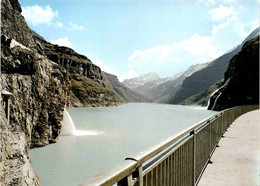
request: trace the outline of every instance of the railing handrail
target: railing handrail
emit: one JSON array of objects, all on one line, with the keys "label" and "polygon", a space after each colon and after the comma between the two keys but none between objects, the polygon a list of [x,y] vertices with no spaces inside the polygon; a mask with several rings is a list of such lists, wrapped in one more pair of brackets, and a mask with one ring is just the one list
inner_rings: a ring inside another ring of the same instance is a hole
[{"label": "railing handrail", "polygon": [[88,180],[85,182],[80,185],[112,185],[117,182],[124,178],[127,174],[128,175],[134,171],[137,167],[137,163],[133,161],[124,161],[122,162],[116,166],[94,177],[90,180]]},{"label": "railing handrail", "polygon": [[[223,114],[229,111],[237,108],[242,106],[238,106],[230,108],[229,108],[219,112],[208,118],[203,120],[192,126],[187,128],[188,129],[183,130],[177,134],[162,141],[132,156],[125,158],[125,161],[109,170],[104,172],[81,184],[82,185],[111,185],[119,181],[128,175],[133,172],[144,163],[151,158],[168,148],[174,144],[185,136],[189,137],[188,136],[188,135],[194,133],[195,130],[204,125],[219,117]],[[244,105],[247,106],[253,106],[251,105]]]}]

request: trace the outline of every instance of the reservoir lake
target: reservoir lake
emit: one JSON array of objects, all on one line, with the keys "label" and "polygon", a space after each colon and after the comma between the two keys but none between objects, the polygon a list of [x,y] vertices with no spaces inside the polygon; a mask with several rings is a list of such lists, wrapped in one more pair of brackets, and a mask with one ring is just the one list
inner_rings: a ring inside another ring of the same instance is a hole
[{"label": "reservoir lake", "polygon": [[28,152],[34,169],[40,178],[41,186],[75,186],[105,171],[122,162],[127,157],[135,154],[167,138],[172,136],[201,121],[217,113],[214,111],[209,111],[202,107],[161,104],[143,103],[129,103],[114,107],[78,108],[70,108],[69,112],[74,122],[76,129],[81,131],[81,135],[73,136],[60,136],[58,142],[41,148],[32,149]]}]

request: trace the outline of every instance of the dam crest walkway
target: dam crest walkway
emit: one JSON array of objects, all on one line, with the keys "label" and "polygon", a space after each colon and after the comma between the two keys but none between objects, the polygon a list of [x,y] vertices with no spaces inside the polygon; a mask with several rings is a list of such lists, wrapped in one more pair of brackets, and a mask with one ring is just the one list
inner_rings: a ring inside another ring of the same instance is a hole
[{"label": "dam crest walkway", "polygon": [[211,164],[208,164],[199,182],[198,186],[259,186],[260,184],[260,110],[256,110],[244,114],[235,120],[225,133],[223,138],[219,142],[218,146],[213,154],[211,158]]}]

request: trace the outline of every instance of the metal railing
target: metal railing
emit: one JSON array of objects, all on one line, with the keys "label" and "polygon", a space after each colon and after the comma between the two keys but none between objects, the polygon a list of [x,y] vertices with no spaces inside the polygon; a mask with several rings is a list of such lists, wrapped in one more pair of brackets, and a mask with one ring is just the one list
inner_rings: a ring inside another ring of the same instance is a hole
[{"label": "metal railing", "polygon": [[197,185],[204,170],[209,162],[212,155],[220,139],[232,122],[241,115],[251,110],[259,109],[259,105],[248,105],[246,106],[239,106],[224,110],[176,135],[133,156],[126,158],[121,164],[81,184],[82,185],[111,185],[115,184],[119,185],[136,186],[151,186],[155,185],[160,186],[186,186]]}]

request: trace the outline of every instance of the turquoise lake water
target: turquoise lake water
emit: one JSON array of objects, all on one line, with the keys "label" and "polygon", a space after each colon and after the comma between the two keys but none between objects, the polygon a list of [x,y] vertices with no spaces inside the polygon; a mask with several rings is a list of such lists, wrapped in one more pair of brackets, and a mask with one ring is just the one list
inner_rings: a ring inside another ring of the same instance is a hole
[{"label": "turquoise lake water", "polygon": [[139,103],[130,103],[115,107],[89,108],[70,108],[69,112],[77,129],[84,131],[90,131],[98,135],[66,136],[61,136],[58,142],[45,147],[30,150],[29,153],[33,167],[39,176],[42,186],[72,186],[77,185],[110,168],[111,168],[124,160],[124,158],[135,154],[171,136],[173,136],[179,132],[215,114],[215,111],[209,111],[204,108],[200,107],[160,104]]}]

